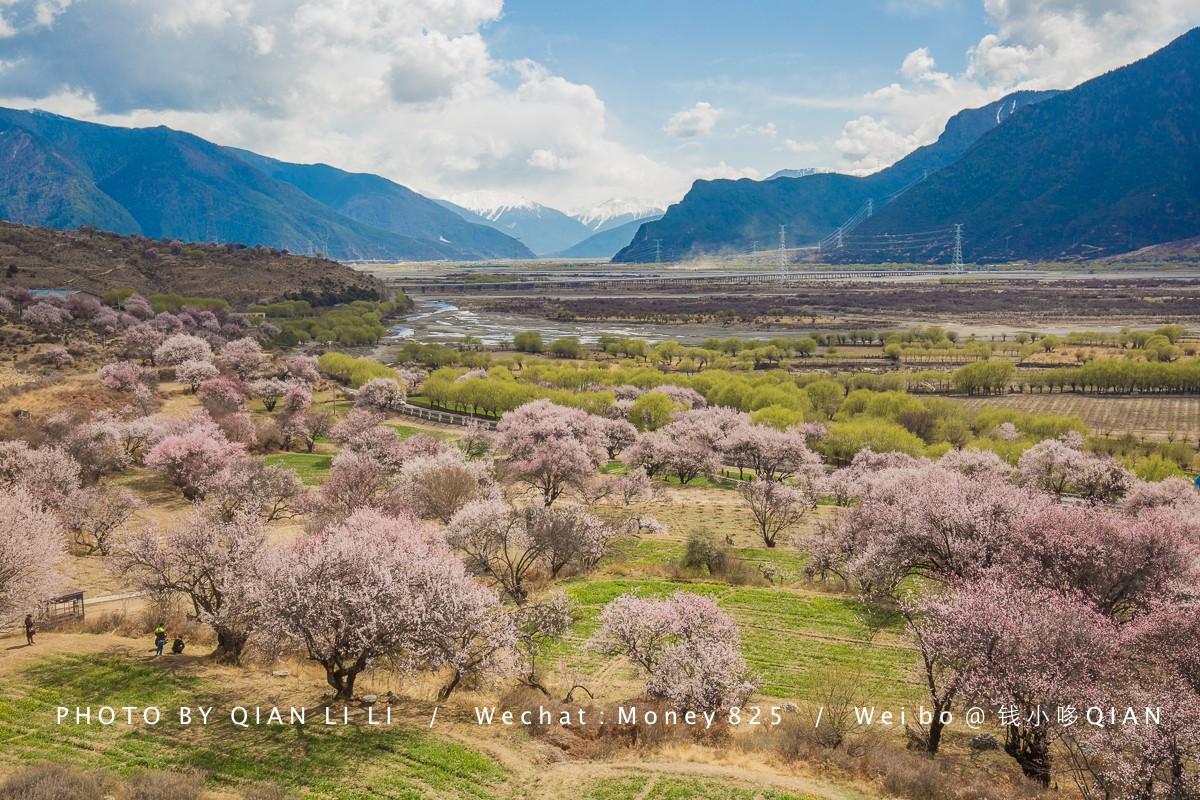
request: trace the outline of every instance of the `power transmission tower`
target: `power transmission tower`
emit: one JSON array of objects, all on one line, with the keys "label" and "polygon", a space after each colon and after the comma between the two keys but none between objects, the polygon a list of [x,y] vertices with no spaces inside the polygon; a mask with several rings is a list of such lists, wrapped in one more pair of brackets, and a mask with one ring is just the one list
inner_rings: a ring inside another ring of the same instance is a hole
[{"label": "power transmission tower", "polygon": [[752,241],[752,254],[751,265],[757,265],[757,241]]},{"label": "power transmission tower", "polygon": [[873,212],[874,206],[873,199],[867,199],[867,208],[866,213],[868,218],[873,217]]},{"label": "power transmission tower", "polygon": [[840,250],[843,246],[843,229],[839,228],[836,232],[836,247]]},{"label": "power transmission tower", "polygon": [[779,225],[779,266],[785,266],[787,262],[786,249],[786,225]]},{"label": "power transmission tower", "polygon": [[955,224],[955,238],[952,265],[955,271],[959,271],[963,270],[963,241],[962,234],[963,224]]},{"label": "power transmission tower", "polygon": [[655,239],[655,263],[661,263],[661,239]]}]

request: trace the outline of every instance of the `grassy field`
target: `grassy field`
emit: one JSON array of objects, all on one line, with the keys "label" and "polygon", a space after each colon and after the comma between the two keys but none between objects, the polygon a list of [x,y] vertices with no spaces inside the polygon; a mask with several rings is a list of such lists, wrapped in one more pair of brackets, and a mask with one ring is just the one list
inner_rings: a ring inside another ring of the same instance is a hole
[{"label": "grassy field", "polygon": [[[208,775],[210,788],[234,792],[264,781],[284,789],[287,797],[315,797],[354,800],[361,798],[485,798],[497,796],[510,776],[494,760],[474,750],[409,727],[375,728],[363,726],[268,726],[236,728],[228,720],[228,709],[244,699],[231,697],[227,687],[167,668],[162,663],[116,651],[105,654],[56,658],[35,662],[2,684],[0,691],[0,760],[10,765],[43,761],[64,763],[126,775],[139,770],[200,771]],[[164,708],[164,722],[155,727],[55,725],[53,709],[60,704],[75,706],[158,706]],[[219,719],[217,710],[208,726],[180,727],[165,713],[183,706],[213,705],[227,713]]]},{"label": "grassy field", "polygon": [[813,800],[813,795],[799,795],[788,792],[765,789],[736,787],[710,780],[699,778],[653,775],[649,776],[626,776],[600,779],[592,784],[583,794],[583,800]]},{"label": "grassy field", "polygon": [[1094,433],[1119,435],[1126,431],[1149,438],[1166,439],[1169,434],[1180,434],[1193,441],[1200,424],[1200,398],[1187,396],[1111,397],[1075,394],[1019,394],[972,398],[951,398],[956,402],[975,410],[988,407],[1014,408],[1025,412],[1080,417]]},{"label": "grassy field", "polygon": [[266,457],[267,463],[283,466],[294,470],[306,485],[315,485],[323,482],[328,475],[333,459],[333,455],[320,453],[299,453],[290,452],[270,455]]},{"label": "grassy field", "polygon": [[610,675],[614,670],[632,681],[637,675],[627,664],[614,664],[585,645],[598,626],[597,616],[604,605],[622,594],[632,593],[647,597],[663,597],[682,590],[710,597],[733,616],[743,636],[743,654],[762,683],[761,693],[770,698],[814,699],[818,689],[836,675],[853,679],[878,702],[910,702],[919,696],[920,688],[912,681],[911,654],[899,644],[896,628],[885,629],[872,638],[864,619],[864,607],[852,598],[773,587],[744,587],[705,581],[686,582],[638,577],[598,577],[568,581],[563,586],[576,606],[577,619],[567,640],[551,656],[585,675]]},{"label": "grassy field", "polygon": [[457,435],[449,431],[425,427],[419,427],[406,424],[392,423],[388,423],[388,426],[395,430],[402,439],[407,439],[417,435],[422,434],[439,439],[457,439]]}]

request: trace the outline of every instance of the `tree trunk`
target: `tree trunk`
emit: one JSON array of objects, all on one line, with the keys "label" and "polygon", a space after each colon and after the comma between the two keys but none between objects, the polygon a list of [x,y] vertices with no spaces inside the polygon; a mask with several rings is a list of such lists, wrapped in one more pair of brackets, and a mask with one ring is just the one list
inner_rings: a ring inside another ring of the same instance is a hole
[{"label": "tree trunk", "polygon": [[1018,764],[1026,777],[1046,787],[1050,786],[1051,770],[1051,758],[1048,744],[1044,730],[1039,728],[1024,728],[1014,724],[1006,728],[1004,749]]},{"label": "tree trunk", "polygon": [[455,670],[451,678],[448,683],[441,687],[438,694],[438,701],[443,702],[448,699],[461,680],[462,674],[460,670]]},{"label": "tree trunk", "polygon": [[935,707],[934,712],[934,717],[930,723],[926,740],[926,752],[931,756],[936,755],[940,745],[940,741],[944,728],[944,724],[940,718],[942,709]]},{"label": "tree trunk", "polygon": [[248,638],[247,634],[237,631],[232,631],[220,628],[217,632],[217,646],[212,655],[215,660],[222,663],[235,664],[239,663]]},{"label": "tree trunk", "polygon": [[357,676],[364,666],[361,660],[348,668],[344,668],[334,662],[324,664],[328,684],[335,689],[335,700],[350,701],[353,697],[354,686]]}]

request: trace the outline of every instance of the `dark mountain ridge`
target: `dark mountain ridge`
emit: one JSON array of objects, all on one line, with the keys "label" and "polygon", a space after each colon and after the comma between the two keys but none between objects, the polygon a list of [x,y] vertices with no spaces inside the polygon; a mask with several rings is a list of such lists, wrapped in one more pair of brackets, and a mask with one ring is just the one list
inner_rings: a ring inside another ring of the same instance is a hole
[{"label": "dark mountain ridge", "polygon": [[[1043,103],[1020,110],[1009,122],[981,136],[963,157],[904,194],[853,233],[862,237],[911,237],[911,232],[963,224],[965,260],[982,262],[1021,259],[1075,259],[1103,257],[1194,236],[1200,231],[1200,31],[1197,27],[1149,57],[1086,82]],[[948,257],[945,243],[851,255],[856,260],[946,261]]]},{"label": "dark mountain ridge", "polygon": [[785,225],[788,243],[814,243],[854,215],[870,199],[881,209],[891,198],[958,159],[982,134],[1004,123],[1022,108],[1052,98],[1057,92],[1016,92],[983,107],[961,111],[950,119],[937,142],[919,148],[890,167],[863,178],[830,172],[794,177],[775,177],[762,182],[748,179],[696,181],[680,203],[672,205],[661,220],[643,225],[630,244],[613,258],[619,262],[643,262],[655,260],[656,240],[661,240],[663,258],[683,259],[708,253],[741,252],[778,246],[779,225]]},{"label": "dark mountain ridge", "polygon": [[[229,242],[276,247],[302,253],[323,253],[341,259],[468,259],[490,257],[491,252],[474,250],[466,233],[476,234],[492,249],[520,250],[519,245],[500,242],[491,233],[464,230],[449,213],[442,218],[443,228],[428,229],[415,222],[402,231],[377,227],[326,205],[289,181],[274,177],[260,167],[269,164],[286,177],[305,173],[306,168],[263,158],[258,165],[242,150],[239,155],[199,137],[165,127],[123,128],[89,123],[43,112],[0,109],[0,216],[15,223],[72,229],[87,225],[107,230],[192,241]],[[428,208],[404,194],[411,191],[376,176],[368,176],[395,189],[377,188],[377,195],[404,196],[429,219]],[[390,210],[377,212],[398,227],[394,202]],[[457,244],[442,232],[451,231],[466,241]],[[352,204],[361,217],[367,203]],[[353,183],[354,176],[344,172],[344,182]],[[325,175],[341,172],[327,167]]]}]

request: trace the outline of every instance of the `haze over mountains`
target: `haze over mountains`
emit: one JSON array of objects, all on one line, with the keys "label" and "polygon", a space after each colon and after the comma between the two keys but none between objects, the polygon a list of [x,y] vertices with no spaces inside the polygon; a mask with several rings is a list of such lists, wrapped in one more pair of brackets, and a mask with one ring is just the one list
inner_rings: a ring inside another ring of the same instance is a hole
[{"label": "haze over mountains", "polygon": [[842,246],[824,250],[834,260],[868,262],[909,261],[948,262],[953,248],[953,226],[962,224],[965,261],[1095,258],[1197,235],[1200,225],[1200,29],[1194,29],[1151,56],[1091,80],[1067,92],[1016,93],[982,108],[961,112],[950,120],[940,138],[886,169],[866,177],[820,174],[763,181],[697,181],[681,202],[672,206],[661,220],[641,227],[631,244],[616,255],[615,261],[652,262],[659,246],[665,259],[684,259],[710,253],[744,252],[777,246],[779,225],[786,225],[790,244],[813,244],[828,236],[873,200],[873,214],[843,236]]},{"label": "haze over mountains", "polygon": [[[592,235],[662,216],[662,209],[632,200],[610,200],[575,214],[570,214],[524,198],[499,198],[487,193],[477,193],[464,198],[460,204],[444,200],[438,202],[472,222],[493,227],[522,242],[537,255],[588,258],[609,258],[628,243],[636,230],[636,226],[618,235],[596,238]],[[567,255],[576,251],[579,255]]]},{"label": "haze over mountains", "polygon": [[657,221],[662,215],[661,211],[646,217],[635,218],[614,227],[605,227],[582,241],[556,254],[560,257],[586,259],[608,259],[629,244],[643,223]]}]

